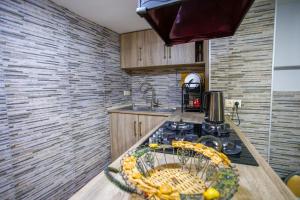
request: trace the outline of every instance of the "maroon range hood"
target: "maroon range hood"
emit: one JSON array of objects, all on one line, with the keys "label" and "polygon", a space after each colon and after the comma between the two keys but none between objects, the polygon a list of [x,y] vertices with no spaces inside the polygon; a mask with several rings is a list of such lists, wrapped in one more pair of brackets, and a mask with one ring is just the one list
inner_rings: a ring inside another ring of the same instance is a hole
[{"label": "maroon range hood", "polygon": [[137,13],[146,20],[165,42],[169,46],[176,44],[184,43],[222,37],[231,36],[233,35],[247,12],[255,0],[139,0],[139,6],[137,9]]}]

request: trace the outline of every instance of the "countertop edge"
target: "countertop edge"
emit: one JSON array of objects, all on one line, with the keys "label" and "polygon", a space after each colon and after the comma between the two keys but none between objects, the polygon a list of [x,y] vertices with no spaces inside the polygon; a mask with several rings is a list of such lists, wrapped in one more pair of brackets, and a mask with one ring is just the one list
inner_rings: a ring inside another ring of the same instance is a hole
[{"label": "countertop edge", "polygon": [[289,199],[297,199],[295,195],[289,190],[285,184],[271,167],[267,162],[259,153],[256,149],[246,137],[246,135],[245,134],[241,132],[240,128],[235,124],[233,122],[227,115],[226,118],[226,122],[229,123],[231,128],[233,128],[244,143],[256,160],[259,165],[273,182],[279,190],[280,188],[281,190],[281,192],[285,194],[285,196],[289,197]]},{"label": "countertop edge", "polygon": [[165,116],[167,117],[172,115],[175,113],[163,112],[159,112],[143,111],[136,111],[126,110],[122,110],[122,108],[127,107],[132,105],[133,104],[129,104],[125,105],[112,107],[107,109],[108,113],[115,113],[132,114],[143,115],[160,116]]}]

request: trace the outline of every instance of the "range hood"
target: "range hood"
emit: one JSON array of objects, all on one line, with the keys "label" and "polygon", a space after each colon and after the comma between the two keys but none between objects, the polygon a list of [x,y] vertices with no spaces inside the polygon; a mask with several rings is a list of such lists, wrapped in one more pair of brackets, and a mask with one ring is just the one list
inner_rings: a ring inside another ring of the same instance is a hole
[{"label": "range hood", "polygon": [[255,0],[140,0],[137,12],[140,16],[144,18],[165,42],[167,46],[195,41],[224,37],[233,35],[247,12]]}]

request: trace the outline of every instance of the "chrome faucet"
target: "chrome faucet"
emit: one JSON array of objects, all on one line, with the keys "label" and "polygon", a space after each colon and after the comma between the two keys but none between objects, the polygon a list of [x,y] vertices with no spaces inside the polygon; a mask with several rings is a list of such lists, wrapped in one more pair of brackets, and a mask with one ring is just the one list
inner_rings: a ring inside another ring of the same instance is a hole
[{"label": "chrome faucet", "polygon": [[153,107],[158,107],[158,99],[156,97],[154,88],[152,86],[151,99],[151,110],[153,110]]},{"label": "chrome faucet", "polygon": [[[140,87],[140,91],[145,95],[150,89],[151,91],[151,102],[150,107],[151,105],[151,110],[153,110],[153,108],[158,106],[159,105],[158,100],[156,97],[155,90],[153,86],[149,83],[148,82],[144,82],[142,83],[141,83]],[[147,98],[145,98],[146,100],[147,102]]]}]

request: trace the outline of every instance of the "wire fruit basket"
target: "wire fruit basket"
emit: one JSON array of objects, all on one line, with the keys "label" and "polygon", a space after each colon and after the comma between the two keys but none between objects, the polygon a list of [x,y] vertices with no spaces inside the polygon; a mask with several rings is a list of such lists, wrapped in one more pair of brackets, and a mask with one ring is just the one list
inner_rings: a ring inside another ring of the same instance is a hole
[{"label": "wire fruit basket", "polygon": [[[130,152],[122,158],[120,170],[111,168],[107,168],[105,172],[109,180],[110,180],[122,189],[131,193],[136,193],[146,199],[163,200],[207,199],[205,200],[220,199],[231,199],[238,187],[238,173],[236,169],[231,163],[227,156],[215,150],[200,143],[193,143],[185,141],[173,141],[171,145],[165,145],[151,144],[148,146],[141,147]],[[110,172],[119,172],[125,181],[125,185],[113,177]],[[173,154],[164,153],[166,149],[173,149]]]}]

